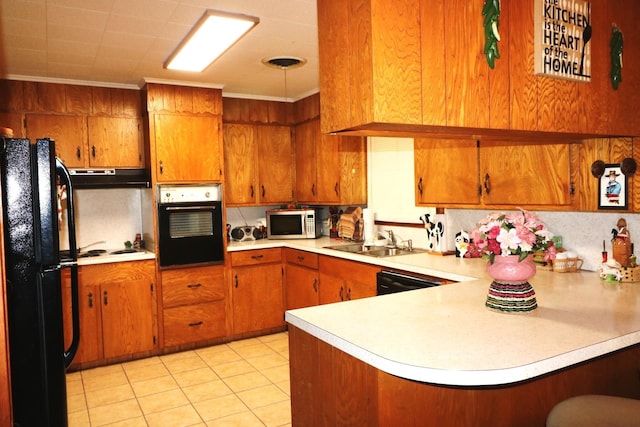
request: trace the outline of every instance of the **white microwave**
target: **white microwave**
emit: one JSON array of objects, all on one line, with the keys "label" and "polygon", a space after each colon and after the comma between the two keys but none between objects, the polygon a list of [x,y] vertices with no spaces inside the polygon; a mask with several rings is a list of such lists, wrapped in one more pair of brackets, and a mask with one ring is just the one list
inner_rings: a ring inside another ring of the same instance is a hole
[{"label": "white microwave", "polygon": [[267,231],[267,239],[314,239],[321,236],[322,225],[319,210],[311,208],[303,209],[275,209],[266,211]]}]

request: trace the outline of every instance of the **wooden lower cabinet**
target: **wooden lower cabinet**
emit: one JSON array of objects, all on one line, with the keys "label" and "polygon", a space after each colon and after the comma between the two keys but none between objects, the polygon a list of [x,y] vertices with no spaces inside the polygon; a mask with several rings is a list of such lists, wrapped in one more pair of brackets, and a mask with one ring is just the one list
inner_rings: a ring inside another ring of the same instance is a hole
[{"label": "wooden lower cabinet", "polygon": [[224,265],[165,270],[161,272],[162,284],[164,347],[170,347],[223,337],[227,335],[226,321],[227,313],[226,305],[227,295],[225,280]]},{"label": "wooden lower cabinet", "polygon": [[[80,343],[73,364],[76,365],[149,352],[156,347],[157,328],[156,323],[155,261],[132,261],[128,262],[89,265],[79,267],[79,291]],[[65,346],[69,345],[72,333],[70,310],[70,280],[69,275],[66,270],[63,274],[63,290]]]},{"label": "wooden lower cabinet", "polygon": [[429,426],[544,426],[546,418],[554,405],[569,397],[584,394],[602,394],[640,399],[637,373],[640,344],[590,361],[523,382],[489,387],[451,387],[413,381],[390,375],[290,325],[289,329],[292,425],[309,427],[318,426],[404,426],[408,427]]},{"label": "wooden lower cabinet", "polygon": [[266,249],[231,252],[231,286],[233,313],[233,335],[240,335],[284,327],[284,301],[283,282],[282,249]]},{"label": "wooden lower cabinet", "polygon": [[285,274],[286,306],[287,310],[319,305],[319,290],[318,255],[313,253],[292,249],[285,249]]},{"label": "wooden lower cabinet", "polygon": [[382,270],[382,267],[326,256],[319,256],[319,263],[320,280],[319,291],[319,303],[324,304],[370,297],[377,295],[376,280],[376,273]]}]

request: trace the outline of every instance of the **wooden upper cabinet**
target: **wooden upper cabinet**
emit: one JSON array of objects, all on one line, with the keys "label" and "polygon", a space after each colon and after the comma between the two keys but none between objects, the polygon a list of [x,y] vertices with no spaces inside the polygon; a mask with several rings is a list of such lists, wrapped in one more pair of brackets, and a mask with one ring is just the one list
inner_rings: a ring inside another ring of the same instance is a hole
[{"label": "wooden upper cabinet", "polygon": [[3,127],[12,129],[14,138],[24,138],[25,136],[23,116],[21,113],[0,113],[0,127]]},{"label": "wooden upper cabinet", "polygon": [[224,124],[224,150],[226,174],[225,179],[226,183],[225,190],[227,205],[246,205],[287,203],[293,201],[293,152],[290,127],[286,126],[272,126],[236,124]]},{"label": "wooden upper cabinet", "polygon": [[569,144],[520,144],[482,141],[480,151],[481,178],[483,189],[483,204],[488,205],[525,205],[531,207],[539,206],[556,207],[569,206],[572,201],[570,157]]},{"label": "wooden upper cabinet", "polygon": [[393,7],[383,0],[369,0],[345,3],[339,0],[318,1],[318,19],[319,43],[322,134],[371,123],[403,123],[422,124],[420,37],[420,6],[418,0],[401,0],[393,2]]},{"label": "wooden upper cabinet", "polygon": [[291,137],[291,129],[287,126],[256,126],[256,134],[258,153],[259,197],[261,204],[275,204],[293,201],[293,151]]},{"label": "wooden upper cabinet", "polygon": [[571,162],[571,145],[563,143],[542,144],[495,141],[416,139],[414,140],[416,193],[416,205],[446,207],[512,208],[517,206],[535,209],[568,209],[574,205],[575,180]]},{"label": "wooden upper cabinet", "polygon": [[[557,135],[640,135],[640,116],[633,113],[640,102],[640,93],[633,89],[640,84],[640,56],[640,33],[632,31],[640,11],[640,2],[590,1],[593,36],[586,46],[590,54],[591,78],[590,82],[578,82],[534,74],[535,24],[534,0],[526,0],[521,4],[501,2],[499,54],[493,69],[489,67],[484,52],[483,2],[470,2],[462,0],[403,0],[390,3],[383,0],[362,0],[345,3],[338,0],[318,1],[318,18],[322,133],[349,131],[360,134],[379,135],[383,132],[402,135],[429,132],[454,136],[483,135],[482,129],[503,131],[548,132]],[[616,23],[624,35],[624,58],[623,79],[617,91],[612,88],[610,76],[610,57],[611,23]]]},{"label": "wooden upper cabinet", "polygon": [[223,130],[225,173],[225,192],[226,204],[250,205],[257,203],[257,158],[254,140],[254,126],[250,125],[236,124],[223,124]]},{"label": "wooden upper cabinet", "polygon": [[222,179],[222,146],[221,115],[204,115],[200,116],[169,114],[153,114],[155,158],[154,173],[158,182],[218,181]]},{"label": "wooden upper cabinet", "polygon": [[83,168],[88,166],[87,158],[88,154],[87,149],[87,121],[85,116],[71,115],[33,114],[26,114],[26,136],[33,141],[40,138],[51,138],[55,140],[56,154],[68,168]]},{"label": "wooden upper cabinet", "polygon": [[296,146],[296,196],[298,202],[307,203],[346,204],[365,204],[367,199],[366,178],[366,151],[365,140],[360,137],[354,137],[334,135],[320,135],[320,124],[318,120],[313,120],[296,126],[295,142]]},{"label": "wooden upper cabinet", "polygon": [[95,167],[112,167],[135,168],[144,167],[144,141],[142,127],[142,120],[137,118],[111,117],[97,117],[89,116],[88,121],[89,147],[89,165]]},{"label": "wooden upper cabinet", "polygon": [[[444,23],[456,23],[444,26],[445,34],[445,56],[444,63],[446,70],[445,84],[446,92],[447,125],[459,127],[474,127],[485,128],[489,127],[489,68],[483,50],[485,37],[482,22],[482,14],[483,2],[471,2],[463,0],[446,0],[444,8]],[[433,1],[428,1],[429,5],[423,4],[428,8]],[[424,64],[425,68],[430,65]]]},{"label": "wooden upper cabinet", "polygon": [[479,144],[474,140],[440,140],[415,138],[414,143],[414,155],[416,187],[415,199],[417,205],[430,206],[446,204],[478,204],[480,200],[478,158]]}]

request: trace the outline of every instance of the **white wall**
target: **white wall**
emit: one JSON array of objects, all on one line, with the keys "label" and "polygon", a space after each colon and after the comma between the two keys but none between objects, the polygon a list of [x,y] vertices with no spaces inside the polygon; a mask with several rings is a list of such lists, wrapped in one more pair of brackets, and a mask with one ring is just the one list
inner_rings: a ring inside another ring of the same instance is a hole
[{"label": "white wall", "polygon": [[[369,208],[376,212],[376,219],[401,222],[418,222],[418,217],[428,211],[424,208],[416,208],[414,192],[413,140],[406,138],[376,138],[369,138],[368,146],[369,176]],[[537,213],[553,233],[563,236],[564,247],[577,252],[584,260],[583,270],[597,270],[600,264],[603,240],[611,258],[611,230],[615,228],[617,220],[621,217],[626,218],[633,243],[637,238],[640,242],[640,214],[602,212],[594,213],[570,212],[554,212],[538,211]],[[446,209],[447,233],[449,237],[449,249],[453,248],[453,235],[462,229],[469,231],[490,211],[453,209]],[[393,227],[395,232],[405,238],[413,238],[415,247],[426,247],[427,239],[424,230],[402,227]]]}]

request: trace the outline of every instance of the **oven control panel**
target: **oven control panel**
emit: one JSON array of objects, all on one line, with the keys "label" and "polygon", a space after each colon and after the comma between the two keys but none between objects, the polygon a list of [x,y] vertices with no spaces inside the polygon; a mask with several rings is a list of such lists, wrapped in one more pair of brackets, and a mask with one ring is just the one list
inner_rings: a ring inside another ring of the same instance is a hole
[{"label": "oven control panel", "polygon": [[222,194],[221,184],[199,184],[195,185],[158,185],[158,202],[162,204],[169,204],[191,202],[201,202],[220,201]]}]

